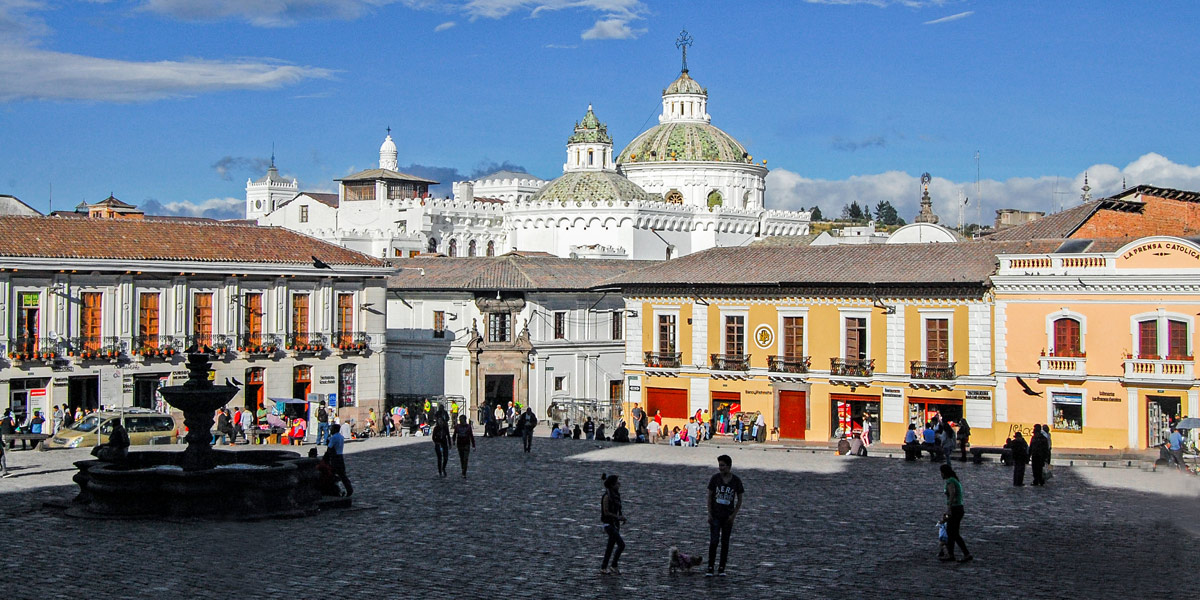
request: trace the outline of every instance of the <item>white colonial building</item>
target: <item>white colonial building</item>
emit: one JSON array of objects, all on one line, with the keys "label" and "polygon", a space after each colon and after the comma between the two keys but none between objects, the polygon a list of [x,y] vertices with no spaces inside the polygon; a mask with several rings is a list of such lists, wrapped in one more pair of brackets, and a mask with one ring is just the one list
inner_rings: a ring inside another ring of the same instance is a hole
[{"label": "white colonial building", "polygon": [[271,398],[332,399],[340,406],[342,419],[359,418],[370,408],[382,409],[383,394],[385,277],[392,271],[380,260],[283,229],[242,224],[145,217],[138,213],[131,217],[95,218],[84,216],[31,217],[0,216],[0,340],[5,348],[0,358],[0,393],[20,421],[37,409],[47,416],[56,404],[73,408],[124,407],[162,408],[156,389],[186,380],[184,349],[194,346],[210,347],[216,381],[235,380],[245,384],[229,406],[258,407]]},{"label": "white colonial building", "polygon": [[478,420],[478,408],[513,402],[532,407],[539,418],[590,415],[602,419],[621,403],[626,326],[637,321],[626,312],[620,295],[596,290],[609,279],[653,263],[645,261],[611,260],[600,261],[537,256],[511,255],[457,259],[438,257],[420,257],[397,262],[405,266],[389,279],[388,319],[388,405],[422,403],[426,399],[448,403],[456,401],[473,420]]},{"label": "white colonial building", "polygon": [[766,210],[764,203],[766,167],[755,162],[744,146],[712,124],[707,109],[707,92],[685,70],[663,93],[661,123],[638,136],[616,157],[607,127],[597,119],[591,105],[568,139],[562,176],[548,182],[527,174],[502,171],[475,180],[454,183],[454,199],[433,199],[427,190],[438,183],[397,171],[397,147],[389,134],[381,147],[379,167],[340,179],[337,195],[298,192],[294,181],[281,178],[273,165],[264,178],[247,182],[247,215],[263,224],[283,226],[378,257],[407,257],[429,252],[452,256],[493,256],[513,250],[548,253],[560,257],[650,259],[671,258],[718,246],[743,246],[763,237],[807,234],[809,225],[808,212]]}]

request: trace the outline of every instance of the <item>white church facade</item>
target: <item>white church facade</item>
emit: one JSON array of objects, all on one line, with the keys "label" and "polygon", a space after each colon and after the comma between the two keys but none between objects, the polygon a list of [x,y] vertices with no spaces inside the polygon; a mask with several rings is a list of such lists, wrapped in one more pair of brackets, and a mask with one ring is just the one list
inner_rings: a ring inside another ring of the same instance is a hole
[{"label": "white church facade", "polygon": [[379,167],[341,178],[337,195],[299,192],[296,181],[280,177],[273,163],[266,176],[247,183],[247,219],[291,229],[377,257],[394,258],[430,253],[452,256],[492,256],[514,251],[584,258],[657,259],[672,258],[719,246],[742,246],[767,236],[808,234],[809,212],[767,210],[764,205],[766,171],[736,139],[710,124],[706,91],[685,70],[663,92],[659,124],[636,137],[617,155],[605,125],[598,120],[591,105],[568,139],[562,176],[548,182],[527,174],[503,171],[471,181],[453,183],[453,198],[432,198],[428,188],[439,183],[397,171],[397,147],[389,134],[381,147]]}]

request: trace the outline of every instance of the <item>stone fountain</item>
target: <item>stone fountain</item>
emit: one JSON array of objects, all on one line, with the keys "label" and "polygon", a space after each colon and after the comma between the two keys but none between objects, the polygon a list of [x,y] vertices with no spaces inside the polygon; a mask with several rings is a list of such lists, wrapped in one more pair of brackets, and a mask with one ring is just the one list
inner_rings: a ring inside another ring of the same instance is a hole
[{"label": "stone fountain", "polygon": [[72,478],[81,489],[67,513],[76,516],[106,518],[121,517],[233,519],[240,520],[311,515],[317,513],[320,496],[316,488],[317,460],[287,450],[256,450],[230,451],[213,449],[211,432],[215,411],[229,402],[237,393],[238,387],[213,384],[209,379],[209,354],[197,350],[186,355],[190,378],[182,385],[165,387],[158,390],[168,404],[184,413],[187,448],[182,452],[158,451],[129,452],[125,458],[110,460],[85,460],[74,463],[80,471]]}]

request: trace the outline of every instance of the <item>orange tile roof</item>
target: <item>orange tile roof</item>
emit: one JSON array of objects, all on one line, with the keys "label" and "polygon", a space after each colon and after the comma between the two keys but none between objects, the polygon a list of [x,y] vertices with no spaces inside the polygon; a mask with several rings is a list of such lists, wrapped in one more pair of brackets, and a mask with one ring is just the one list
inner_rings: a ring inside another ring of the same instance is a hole
[{"label": "orange tile roof", "polygon": [[0,216],[0,257],[228,262],[255,263],[311,264],[313,255],[329,265],[386,266],[382,260],[282,228],[215,222],[39,217]]}]

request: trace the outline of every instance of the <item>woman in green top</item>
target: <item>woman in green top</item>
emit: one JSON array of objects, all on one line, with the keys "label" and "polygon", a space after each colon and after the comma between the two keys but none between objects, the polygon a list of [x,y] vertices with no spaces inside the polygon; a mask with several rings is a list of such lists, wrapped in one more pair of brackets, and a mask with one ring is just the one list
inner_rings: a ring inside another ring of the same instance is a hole
[{"label": "woman in green top", "polygon": [[969,562],[974,558],[966,547],[965,542],[960,534],[960,528],[964,513],[962,484],[957,478],[955,471],[949,464],[942,464],[941,469],[941,474],[944,480],[949,517],[946,524],[948,554],[940,559],[944,561],[955,561],[955,545],[961,548],[963,557],[958,562]]}]

